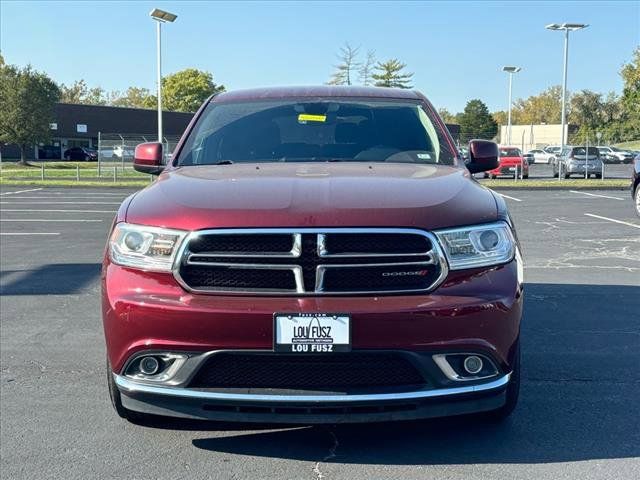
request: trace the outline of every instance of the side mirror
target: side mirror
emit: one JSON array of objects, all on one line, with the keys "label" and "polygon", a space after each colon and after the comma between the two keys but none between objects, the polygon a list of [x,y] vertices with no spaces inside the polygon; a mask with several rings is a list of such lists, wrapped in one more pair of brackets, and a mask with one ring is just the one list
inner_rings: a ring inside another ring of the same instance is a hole
[{"label": "side mirror", "polygon": [[469,143],[469,162],[465,165],[471,173],[477,173],[492,170],[499,167],[499,155],[498,146],[494,142],[483,140],[471,140]]},{"label": "side mirror", "polygon": [[162,172],[164,168],[163,159],[163,147],[161,143],[155,142],[150,142],[137,145],[135,149],[134,160],[133,166],[136,171],[149,174],[156,175]]}]

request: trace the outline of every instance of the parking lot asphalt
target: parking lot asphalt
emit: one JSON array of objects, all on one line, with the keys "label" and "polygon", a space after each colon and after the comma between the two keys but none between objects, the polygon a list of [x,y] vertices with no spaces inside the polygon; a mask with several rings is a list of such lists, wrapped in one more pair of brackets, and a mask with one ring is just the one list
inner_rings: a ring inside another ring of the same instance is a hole
[{"label": "parking lot asphalt", "polygon": [[520,403],[510,420],[496,426],[471,417],[392,424],[282,427],[174,421],[168,420],[141,427],[118,418],[110,406],[105,379],[105,351],[100,314],[99,281],[101,255],[114,212],[130,191],[117,189],[78,189],[13,187],[0,189],[0,476],[9,479],[169,478],[394,479],[436,478],[441,479],[640,479],[640,371],[640,224],[627,191],[507,191],[503,192],[517,226],[525,257],[526,301],[522,328],[523,378]]}]

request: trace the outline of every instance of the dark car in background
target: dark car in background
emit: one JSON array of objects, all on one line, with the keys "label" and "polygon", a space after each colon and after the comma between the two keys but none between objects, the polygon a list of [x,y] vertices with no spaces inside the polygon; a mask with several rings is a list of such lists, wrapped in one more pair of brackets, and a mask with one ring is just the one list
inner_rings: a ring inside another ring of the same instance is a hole
[{"label": "dark car in background", "polygon": [[98,161],[98,151],[85,147],[73,147],[64,151],[63,156],[65,160],[91,161]]},{"label": "dark car in background", "polygon": [[596,178],[602,178],[603,163],[600,156],[600,153],[597,147],[591,147],[579,146],[566,146],[558,155],[556,159],[553,163],[553,176],[558,177],[562,174],[567,180],[572,175],[578,174],[584,177],[586,172],[587,179],[593,175]]}]

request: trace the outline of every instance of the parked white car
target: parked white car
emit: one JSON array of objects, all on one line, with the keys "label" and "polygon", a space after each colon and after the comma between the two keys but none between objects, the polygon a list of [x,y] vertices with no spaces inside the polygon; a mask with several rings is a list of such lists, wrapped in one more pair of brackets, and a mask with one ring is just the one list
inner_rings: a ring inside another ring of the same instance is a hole
[{"label": "parked white car", "polygon": [[614,147],[602,146],[598,146],[597,149],[598,149],[603,160],[606,160],[606,163],[632,163],[634,156],[632,152],[627,151]]},{"label": "parked white car", "polygon": [[534,159],[534,163],[540,163],[551,164],[555,159],[555,155],[544,150],[540,149],[529,150],[528,154],[532,154]]},{"label": "parked white car", "polygon": [[123,158],[129,159],[133,159],[134,155],[134,148],[127,146],[117,145],[113,147],[112,158]]}]

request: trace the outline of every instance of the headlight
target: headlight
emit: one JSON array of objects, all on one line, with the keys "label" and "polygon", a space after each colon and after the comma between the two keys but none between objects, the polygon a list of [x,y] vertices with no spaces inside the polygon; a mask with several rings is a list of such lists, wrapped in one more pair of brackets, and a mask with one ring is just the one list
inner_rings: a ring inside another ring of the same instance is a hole
[{"label": "headlight", "polygon": [[515,241],[509,226],[503,222],[437,231],[435,233],[444,249],[451,270],[457,270],[495,265],[509,262],[513,259],[515,251]]},{"label": "headlight", "polygon": [[109,242],[109,253],[112,262],[119,265],[153,271],[171,271],[176,252],[187,232],[132,224],[120,223],[115,226]]}]

